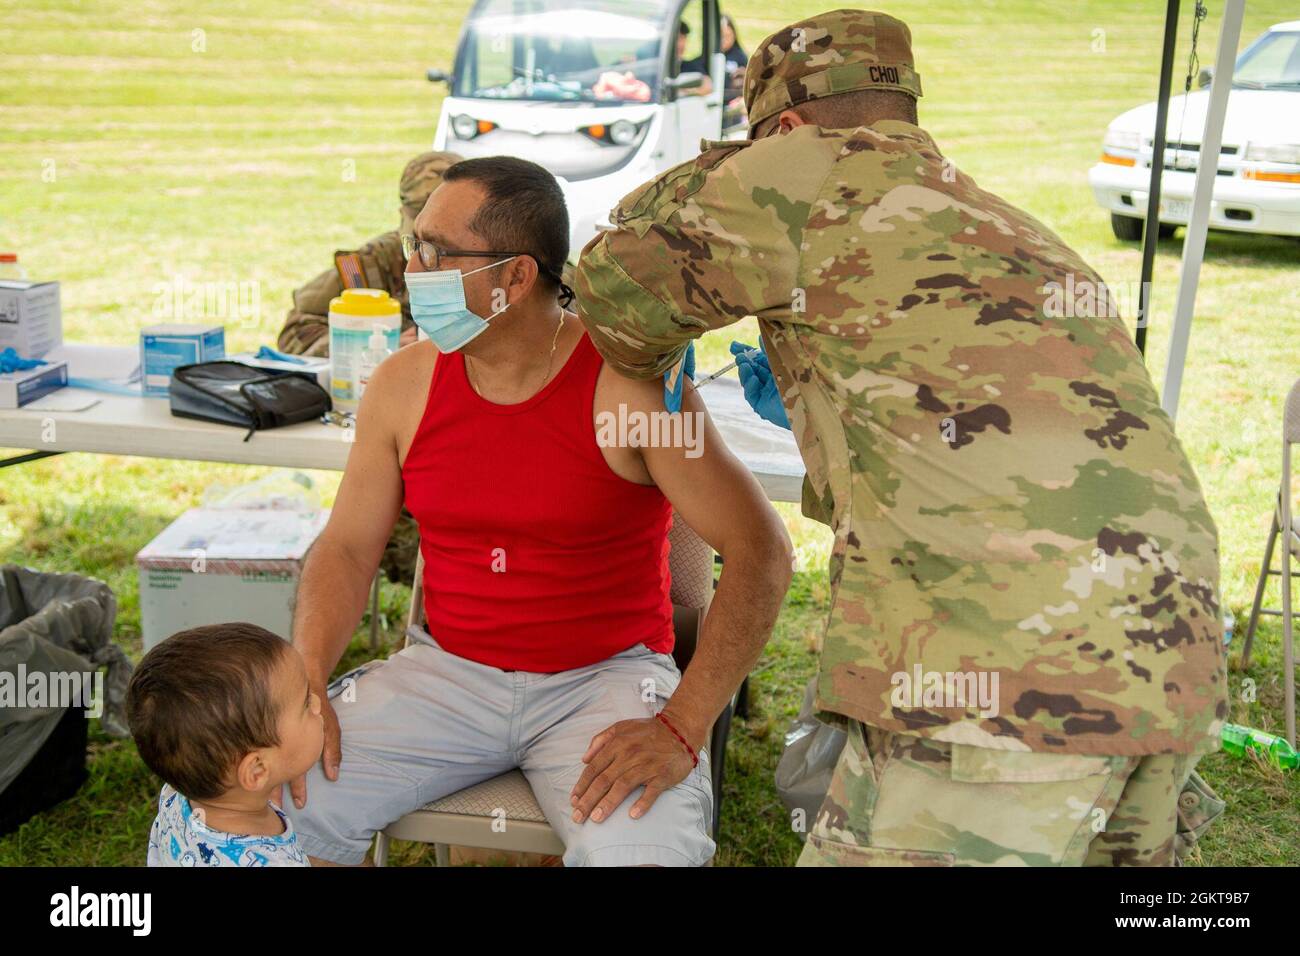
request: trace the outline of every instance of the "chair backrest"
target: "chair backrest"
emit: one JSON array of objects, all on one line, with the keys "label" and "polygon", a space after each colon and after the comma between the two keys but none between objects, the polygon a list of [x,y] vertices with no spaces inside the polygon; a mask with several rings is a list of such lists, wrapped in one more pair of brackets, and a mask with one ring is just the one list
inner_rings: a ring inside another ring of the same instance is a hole
[{"label": "chair backrest", "polygon": [[[1283,531],[1282,571],[1286,585],[1284,614],[1288,615],[1286,626],[1290,626],[1289,611],[1290,589],[1290,536],[1295,526],[1292,511],[1292,485],[1293,481],[1291,448],[1292,444],[1300,444],[1300,380],[1297,380],[1289,392],[1283,407],[1283,436],[1281,481],[1278,497],[1278,522]],[[1289,735],[1294,740],[1294,732]]]},{"label": "chair backrest", "polygon": [[1290,444],[1300,443],[1300,379],[1298,379],[1291,389],[1284,404],[1283,415],[1283,439],[1285,443]]},{"label": "chair backrest", "polygon": [[674,513],[672,526],[668,536],[670,548],[669,561],[671,580],[670,596],[674,606],[674,641],[673,656],[679,670],[684,672],[689,664],[697,644],[699,632],[713,594],[714,551],[678,514]]},{"label": "chair backrest", "polygon": [[[674,625],[676,640],[674,655],[680,669],[684,670],[694,651],[696,637],[713,593],[713,549],[675,512],[668,538],[670,547],[669,564],[671,579],[671,599],[674,605]],[[424,569],[422,551],[417,551],[408,621],[408,626],[424,626],[423,573]]]},{"label": "chair backrest", "polygon": [[712,548],[675,512],[668,536],[670,548],[669,562],[671,578],[671,597],[673,604],[685,607],[707,609],[713,593],[713,577],[714,553]]},{"label": "chair backrest", "polygon": [[[417,547],[417,558],[415,563],[411,588],[411,602],[408,614],[408,627],[422,627],[425,621],[425,608],[423,590],[424,565],[422,553],[422,547]],[[409,634],[405,643],[409,644]]]}]

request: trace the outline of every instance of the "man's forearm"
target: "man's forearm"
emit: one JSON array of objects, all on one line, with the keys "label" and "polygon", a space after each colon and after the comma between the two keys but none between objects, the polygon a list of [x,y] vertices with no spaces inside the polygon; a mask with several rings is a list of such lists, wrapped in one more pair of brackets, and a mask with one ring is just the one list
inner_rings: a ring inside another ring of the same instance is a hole
[{"label": "man's forearm", "polygon": [[771,633],[791,577],[791,559],[787,548],[775,548],[761,553],[751,540],[739,554],[725,554],[723,570],[693,657],[675,693],[664,710],[664,715],[696,750],[707,744],[713,723],[757,661]]},{"label": "man's forearm", "polygon": [[297,593],[293,629],[293,644],[305,660],[309,679],[315,687],[323,686],[341,657],[364,610],[375,568],[367,574],[339,548],[330,544],[328,539],[320,539],[309,551]]}]

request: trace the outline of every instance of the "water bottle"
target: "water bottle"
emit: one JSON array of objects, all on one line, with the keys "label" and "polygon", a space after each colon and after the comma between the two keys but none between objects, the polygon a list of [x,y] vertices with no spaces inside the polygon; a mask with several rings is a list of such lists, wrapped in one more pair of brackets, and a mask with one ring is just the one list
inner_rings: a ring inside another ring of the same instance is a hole
[{"label": "water bottle", "polygon": [[24,281],[28,278],[26,273],[19,263],[17,253],[0,253],[0,280],[15,280]]},{"label": "water bottle", "polygon": [[1225,723],[1221,735],[1223,749],[1228,753],[1238,757],[1245,757],[1248,750],[1252,751],[1261,757],[1267,763],[1280,770],[1294,770],[1300,767],[1300,753],[1284,738],[1256,729]]}]

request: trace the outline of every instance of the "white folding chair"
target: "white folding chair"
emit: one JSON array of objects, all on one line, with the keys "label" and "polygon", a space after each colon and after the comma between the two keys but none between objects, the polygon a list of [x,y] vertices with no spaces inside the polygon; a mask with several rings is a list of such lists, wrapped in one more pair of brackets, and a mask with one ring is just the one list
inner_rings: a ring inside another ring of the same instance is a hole
[{"label": "white folding chair", "polygon": [[[1273,512],[1264,555],[1242,653],[1242,667],[1247,668],[1259,616],[1264,614],[1282,617],[1283,626],[1285,709],[1287,739],[1294,748],[1296,744],[1296,712],[1294,638],[1294,614],[1292,608],[1292,578],[1299,573],[1291,569],[1291,558],[1300,559],[1300,519],[1292,512],[1292,446],[1300,442],[1300,379],[1289,391],[1283,411],[1282,473],[1281,484]],[[1282,590],[1282,606],[1280,611],[1261,607],[1267,581],[1270,576],[1279,576]],[[1283,541],[1280,570],[1272,567],[1273,552],[1279,536]]]},{"label": "white folding chair", "polygon": [[[375,835],[374,861],[379,867],[386,864],[388,839],[434,844],[436,865],[449,866],[451,845],[511,852],[530,852],[556,856],[564,854],[564,845],[547,821],[523,773],[516,769],[442,798],[403,816]],[[675,636],[674,657],[682,672],[688,667],[713,590],[713,549],[675,514],[669,537]],[[716,835],[721,800],[726,740],[736,697],[714,725],[709,748],[714,790],[715,815],[712,824]],[[423,626],[423,557],[416,562],[408,626]]]}]

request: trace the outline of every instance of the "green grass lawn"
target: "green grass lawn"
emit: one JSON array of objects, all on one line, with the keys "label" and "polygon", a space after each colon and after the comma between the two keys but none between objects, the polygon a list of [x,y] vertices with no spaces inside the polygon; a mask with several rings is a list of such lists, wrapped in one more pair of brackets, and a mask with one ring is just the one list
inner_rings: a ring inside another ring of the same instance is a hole
[{"label": "green grass lawn", "polygon": [[[259,309],[242,321],[226,322],[229,349],[273,343],[294,287],[330,265],[332,253],[397,225],[397,175],[410,156],[429,147],[443,89],[422,79],[427,66],[448,66],[466,1],[422,5],[282,2],[0,2],[0,250],[17,250],[33,278],[61,280],[66,338],[133,345],[140,327],[158,320],[159,291],[177,281],[257,283]],[[1116,287],[1138,280],[1140,251],[1115,241],[1085,182],[1108,120],[1155,95],[1164,3],[915,0],[888,8],[910,22],[924,90],[920,118],[947,154],[981,183],[1034,213],[1084,254]],[[1300,371],[1300,242],[1214,234],[1209,238],[1178,424],[1221,531],[1225,602],[1244,623],[1259,566],[1268,511],[1279,481],[1281,399]],[[119,596],[118,640],[136,659],[142,650],[134,554],[214,482],[247,482],[267,472],[260,468],[72,454],[0,471],[0,557],[39,568],[84,573],[106,580]],[[732,725],[719,864],[789,865],[800,849],[771,783],[784,732],[813,670],[827,601],[828,532],[782,505],[802,561],[774,637],[754,675],[751,716]],[[0,864],[140,864],[158,788],[130,745],[101,735],[92,727],[91,778],[76,797],[0,840]],[[1205,864],[1300,864],[1300,781],[1216,754],[1202,762],[1203,773],[1230,806],[1200,851]],[[1266,620],[1249,673],[1232,672],[1234,720],[1275,731],[1282,723],[1280,626]],[[1162,380],[1182,234],[1161,244],[1156,261],[1149,366]],[[834,4],[740,0],[729,5],[748,49],[769,31]],[[1250,3],[1242,40],[1296,14],[1292,3]],[[713,334],[700,347],[700,369],[723,365],[730,334]],[[402,618],[410,591],[385,584],[382,605],[388,622]],[[1212,63],[1220,3],[1201,30],[1201,62]],[[428,850],[399,845],[395,862],[429,862]],[[368,657],[362,623],[343,667]],[[1178,69],[1186,64],[1190,18],[1183,18]],[[1239,699],[1244,675],[1258,686],[1257,701]],[[339,476],[316,473],[330,500]],[[400,640],[396,625],[385,632],[388,650]]]}]

